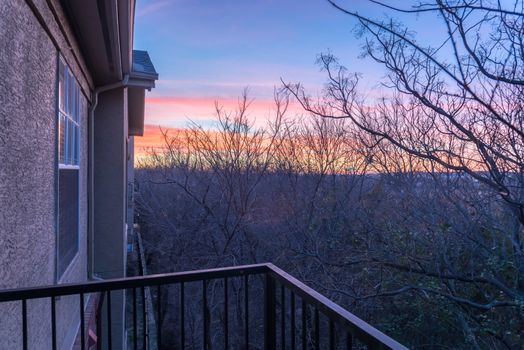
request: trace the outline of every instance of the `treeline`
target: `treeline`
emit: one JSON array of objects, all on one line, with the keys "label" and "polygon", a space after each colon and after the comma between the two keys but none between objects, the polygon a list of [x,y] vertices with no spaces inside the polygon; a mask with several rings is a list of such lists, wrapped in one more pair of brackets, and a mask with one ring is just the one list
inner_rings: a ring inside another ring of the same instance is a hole
[{"label": "treeline", "polygon": [[[165,146],[163,151],[153,151],[136,173],[138,218],[142,228],[150,273],[176,271],[265,262],[274,263],[365,320],[411,348],[517,348],[522,344],[521,333],[524,328],[521,294],[523,273],[519,266],[522,257],[515,253],[512,237],[518,236],[521,228],[518,219],[493,188],[460,171],[453,171],[387,144],[370,145],[367,135],[345,121],[311,115],[290,118],[287,114],[288,99],[277,93],[274,118],[263,128],[253,126],[248,117],[249,99],[244,94],[236,112],[224,111],[217,106],[218,129],[208,130],[196,126],[174,133],[164,132]],[[175,337],[177,319],[166,311],[162,325],[165,333]],[[195,311],[191,338],[199,345],[199,313]],[[234,334],[238,348],[242,348],[241,334]],[[242,298],[240,282],[236,290],[239,306]],[[242,318],[242,307],[232,311]]]}]

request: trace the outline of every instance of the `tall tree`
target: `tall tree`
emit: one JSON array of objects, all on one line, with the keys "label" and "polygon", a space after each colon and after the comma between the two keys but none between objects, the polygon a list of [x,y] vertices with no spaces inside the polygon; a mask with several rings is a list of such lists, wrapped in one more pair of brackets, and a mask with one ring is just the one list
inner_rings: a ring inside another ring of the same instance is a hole
[{"label": "tall tree", "polygon": [[[493,310],[497,308],[512,308],[516,324],[522,327],[521,306],[524,300],[524,47],[524,1],[438,0],[418,4],[410,8],[401,8],[374,0],[369,2],[393,14],[437,16],[442,24],[443,42],[431,47],[404,24],[391,18],[376,19],[361,14],[338,1],[326,0],[336,9],[356,21],[364,41],[364,55],[385,67],[388,77],[382,82],[387,91],[381,99],[371,101],[360,96],[358,83],[362,76],[350,72],[331,54],[320,55],[318,62],[327,75],[327,82],[321,96],[314,98],[308,95],[301,84],[284,83],[285,89],[295,97],[307,111],[323,118],[347,119],[362,132],[361,141],[383,159],[415,157],[422,160],[413,171],[425,171],[437,178],[465,175],[474,186],[469,186],[469,191],[488,191],[499,208],[506,208],[515,225],[498,230],[487,238],[480,230],[475,237],[464,237],[461,245],[483,257],[479,268],[471,270],[459,265],[461,259],[450,259],[451,246],[442,246],[433,259],[426,259],[419,255],[393,261],[378,256],[384,266],[416,275],[431,277],[422,284],[407,283],[396,290],[384,291],[383,295],[393,295],[399,292],[416,291],[445,297],[464,308],[464,331],[475,347],[487,346],[478,342],[475,324],[479,324],[478,310]],[[489,330],[502,346],[516,347],[523,339],[506,335],[500,330]],[[470,204],[464,208],[472,213],[474,205]],[[469,239],[473,245],[464,245]]]}]

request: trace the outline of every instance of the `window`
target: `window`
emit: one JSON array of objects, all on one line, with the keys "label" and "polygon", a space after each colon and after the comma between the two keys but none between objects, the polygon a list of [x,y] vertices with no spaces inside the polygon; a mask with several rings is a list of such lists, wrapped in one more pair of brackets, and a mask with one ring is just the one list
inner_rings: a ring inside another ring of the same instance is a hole
[{"label": "window", "polygon": [[58,279],[62,276],[78,252],[79,248],[79,182],[80,160],[80,132],[81,110],[81,99],[79,86],[71,72],[64,62],[60,57],[59,62],[58,97],[58,174],[58,214],[57,269]]}]

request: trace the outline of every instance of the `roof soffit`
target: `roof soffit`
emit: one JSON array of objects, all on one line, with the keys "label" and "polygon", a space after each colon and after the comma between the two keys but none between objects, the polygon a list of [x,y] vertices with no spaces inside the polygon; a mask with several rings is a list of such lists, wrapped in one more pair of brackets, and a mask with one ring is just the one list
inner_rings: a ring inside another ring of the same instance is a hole
[{"label": "roof soffit", "polygon": [[130,72],[131,53],[134,6],[135,0],[62,0],[61,2],[68,17],[84,57],[91,72],[96,85],[100,86],[122,80],[123,75]]}]

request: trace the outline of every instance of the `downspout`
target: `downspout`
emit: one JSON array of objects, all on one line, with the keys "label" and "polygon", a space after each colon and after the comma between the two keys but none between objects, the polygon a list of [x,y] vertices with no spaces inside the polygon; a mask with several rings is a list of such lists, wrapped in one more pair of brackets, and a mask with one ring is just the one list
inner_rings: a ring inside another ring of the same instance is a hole
[{"label": "downspout", "polygon": [[88,153],[89,151],[88,160],[88,269],[87,273],[90,280],[97,279],[101,279],[95,275],[94,268],[94,198],[94,121],[95,111],[97,107],[99,94],[110,90],[127,87],[129,79],[129,74],[126,74],[122,81],[95,88],[92,95],[92,102],[89,111],[89,123],[88,132],[89,136]]}]

